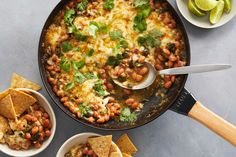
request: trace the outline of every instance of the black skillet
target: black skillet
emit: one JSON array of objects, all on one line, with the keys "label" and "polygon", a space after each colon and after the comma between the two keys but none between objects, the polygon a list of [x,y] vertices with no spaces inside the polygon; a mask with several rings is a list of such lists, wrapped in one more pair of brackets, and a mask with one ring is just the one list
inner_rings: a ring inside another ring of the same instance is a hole
[{"label": "black skillet", "polygon": [[[210,111],[199,103],[189,92],[184,86],[188,75],[179,76],[176,82],[172,88],[166,92],[164,97],[160,97],[153,95],[149,98],[149,100],[144,102],[144,107],[138,117],[137,121],[133,123],[124,123],[113,121],[109,122],[105,124],[92,124],[82,119],[79,119],[66,108],[60,101],[53,91],[52,88],[47,79],[47,73],[45,67],[48,56],[43,47],[42,46],[45,34],[45,30],[50,26],[53,21],[54,17],[58,14],[59,11],[63,9],[65,5],[70,1],[67,0],[62,0],[53,10],[49,16],[43,28],[39,42],[38,57],[39,68],[42,80],[47,91],[53,100],[57,105],[61,109],[69,116],[75,120],[81,123],[98,129],[107,130],[122,130],[134,128],[141,126],[148,123],[157,118],[162,114],[169,109],[179,113],[190,117],[198,121],[216,133],[221,136],[234,145],[236,145],[236,127],[221,118]],[[180,18],[172,6],[167,2],[169,6],[169,10],[174,17],[180,30],[181,30],[185,44],[185,55],[188,66],[190,63],[190,47],[188,37],[184,26]]]}]

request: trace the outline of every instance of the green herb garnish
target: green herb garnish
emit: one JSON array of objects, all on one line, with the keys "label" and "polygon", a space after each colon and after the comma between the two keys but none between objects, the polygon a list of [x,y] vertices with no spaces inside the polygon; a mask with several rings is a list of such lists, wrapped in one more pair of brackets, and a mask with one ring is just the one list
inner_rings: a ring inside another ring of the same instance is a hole
[{"label": "green herb garnish", "polygon": [[85,60],[84,59],[78,62],[76,61],[72,61],[72,65],[75,70],[77,70],[83,68],[85,64]]},{"label": "green herb garnish", "polygon": [[117,56],[109,56],[107,61],[106,64],[109,65],[114,66],[114,67],[120,64],[120,60],[124,59],[122,58],[124,57],[120,54],[115,55]]},{"label": "green herb garnish", "polygon": [[77,9],[81,10],[79,11],[84,11],[86,9],[89,2],[88,0],[81,0],[83,1],[77,4]]},{"label": "green herb garnish", "polygon": [[99,96],[105,96],[105,91],[102,86],[102,80],[98,80],[95,84],[93,88]]},{"label": "green herb garnish", "polygon": [[89,36],[85,35],[81,32],[77,30],[78,31],[73,32],[73,34],[75,38],[76,39],[80,41],[86,41],[88,37]]},{"label": "green herb garnish", "polygon": [[87,56],[91,57],[93,54],[95,52],[93,48],[90,48],[86,53]]},{"label": "green herb garnish", "polygon": [[73,9],[69,9],[71,10],[67,10],[64,15],[64,20],[67,25],[71,25],[75,17],[75,10]]},{"label": "green herb garnish", "polygon": [[94,79],[98,78],[95,74],[91,73],[85,73],[84,75],[86,79]]},{"label": "green herb garnish", "polygon": [[63,57],[62,59],[61,57],[60,65],[59,63],[60,68],[66,72],[69,72],[71,68],[71,64],[69,60],[67,58]]},{"label": "green herb garnish", "polygon": [[116,30],[109,32],[109,35],[111,39],[112,40],[117,40],[121,38],[122,38],[122,31],[120,30]]},{"label": "green herb garnish", "polygon": [[65,42],[62,42],[60,46],[63,52],[67,52],[73,49],[73,46],[67,41],[63,41]]},{"label": "green herb garnish", "polygon": [[175,52],[176,48],[174,43],[168,43],[167,45],[167,49],[171,51],[171,52]]},{"label": "green herb garnish", "polygon": [[74,75],[74,81],[80,84],[84,83],[86,81],[86,77],[81,73],[80,72],[76,72]]},{"label": "green herb garnish", "polygon": [[40,136],[39,133],[37,133],[31,137],[31,141],[37,141],[38,140]]},{"label": "green herb garnish", "polygon": [[132,122],[136,120],[137,119],[137,115],[133,112],[134,113],[131,113],[130,108],[126,107],[122,109],[121,112],[120,116],[119,117],[120,121],[125,122]]},{"label": "green herb garnish", "polygon": [[134,26],[133,24],[134,30],[140,31],[138,32],[142,32],[146,30],[147,28],[146,18],[150,15],[151,11],[151,7],[148,5],[143,5],[145,6],[141,6],[139,9],[139,13],[134,17]]},{"label": "green herb garnish", "polygon": [[104,4],[103,5],[103,9],[108,10],[110,10],[114,8],[114,0],[105,0]]},{"label": "green herb garnish", "polygon": [[145,5],[149,3],[149,0],[133,0],[133,6],[135,7],[139,7],[143,5]]},{"label": "green herb garnish", "polygon": [[121,39],[117,45],[117,48],[128,48],[128,42],[123,39],[122,40]]},{"label": "green herb garnish", "polygon": [[66,91],[71,89],[75,87],[75,86],[74,82],[71,82],[65,85],[65,89]]},{"label": "green herb garnish", "polygon": [[89,106],[82,104],[79,105],[79,110],[81,114],[82,117],[87,116],[92,116],[93,115],[93,111],[92,110]]},{"label": "green herb garnish", "polygon": [[137,41],[139,45],[141,45],[147,47],[156,47],[160,46],[161,43],[160,38],[162,35],[162,34],[159,30],[155,29],[152,30],[148,32],[149,33],[143,36],[138,37]]}]

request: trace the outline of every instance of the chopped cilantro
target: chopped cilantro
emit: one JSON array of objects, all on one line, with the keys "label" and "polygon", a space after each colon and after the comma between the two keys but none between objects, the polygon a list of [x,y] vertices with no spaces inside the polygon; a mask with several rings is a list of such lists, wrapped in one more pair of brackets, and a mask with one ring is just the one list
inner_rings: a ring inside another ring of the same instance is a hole
[{"label": "chopped cilantro", "polygon": [[111,65],[115,67],[116,66],[120,64],[120,60],[124,58],[123,57],[121,54],[117,54],[116,56],[109,56],[107,62],[106,63],[107,65]]},{"label": "chopped cilantro", "polygon": [[131,113],[130,108],[126,107],[124,107],[121,111],[121,113],[119,117],[120,121],[125,122],[132,122],[136,120],[137,119],[137,115],[133,112],[134,113]]},{"label": "chopped cilantro", "polygon": [[94,79],[98,78],[95,74],[91,73],[86,73],[83,75],[87,78],[85,79]]},{"label": "chopped cilantro", "polygon": [[79,105],[79,110],[81,114],[82,117],[87,116],[92,116],[93,115],[93,111],[92,110],[89,106],[82,104]]},{"label": "chopped cilantro", "polygon": [[77,4],[77,9],[81,10],[79,11],[84,11],[86,8],[89,2],[88,0],[81,0],[83,1]]},{"label": "chopped cilantro", "polygon": [[122,31],[120,30],[115,30],[110,32],[109,31],[109,35],[111,39],[112,40],[116,40],[122,38]]},{"label": "chopped cilantro", "polygon": [[175,50],[176,48],[174,43],[168,43],[167,45],[167,49],[171,51],[171,52],[175,52]]},{"label": "chopped cilantro", "polygon": [[72,83],[69,83],[65,85],[65,89],[66,91],[71,89],[74,88],[75,85],[74,82],[70,82]]},{"label": "chopped cilantro", "polygon": [[106,10],[110,10],[114,8],[114,0],[105,0],[104,4],[103,5],[103,9]]},{"label": "chopped cilantro", "polygon": [[149,0],[133,0],[133,6],[135,7],[139,7],[143,5],[145,5],[149,3]]},{"label": "chopped cilantro", "polygon": [[71,64],[69,60],[67,58],[63,57],[61,60],[59,65],[61,69],[65,71],[65,72],[69,72],[71,68]]},{"label": "chopped cilantro", "polygon": [[151,7],[148,5],[143,5],[145,6],[141,6],[139,9],[139,13],[134,17],[134,23],[133,27],[135,31],[136,30],[140,32],[142,32],[146,30],[147,28],[146,18],[150,15],[151,11]]},{"label": "chopped cilantro", "polygon": [[71,10],[67,10],[64,15],[64,20],[67,25],[71,25],[75,17],[75,10],[73,9],[69,9]]},{"label": "chopped cilantro", "polygon": [[102,86],[102,81],[100,80],[98,80],[95,84],[93,88],[99,96],[104,96],[105,95],[105,91]]},{"label": "chopped cilantro", "polygon": [[81,32],[77,30],[78,31],[73,32],[73,34],[75,38],[76,39],[80,41],[86,41],[88,36],[85,35]]},{"label": "chopped cilantro", "polygon": [[81,84],[86,81],[86,77],[81,73],[80,72],[76,72],[74,75],[74,81],[80,84]]},{"label": "chopped cilantro", "polygon": [[60,46],[63,52],[67,52],[73,49],[72,45],[67,41],[63,41],[65,42],[62,42]]},{"label": "chopped cilantro", "polygon": [[93,48],[90,48],[86,53],[87,56],[91,57],[93,54],[95,52]]},{"label": "chopped cilantro", "polygon": [[123,39],[122,40],[121,39],[117,45],[117,48],[128,48],[128,42]]},{"label": "chopped cilantro", "polygon": [[85,60],[82,60],[78,62],[76,61],[72,61],[72,65],[75,70],[77,70],[83,68],[85,64]]},{"label": "chopped cilantro", "polygon": [[148,32],[149,33],[143,36],[139,36],[137,40],[138,44],[146,47],[156,47],[160,46],[161,43],[160,38],[162,35],[162,34],[159,30],[155,29],[152,30]]}]

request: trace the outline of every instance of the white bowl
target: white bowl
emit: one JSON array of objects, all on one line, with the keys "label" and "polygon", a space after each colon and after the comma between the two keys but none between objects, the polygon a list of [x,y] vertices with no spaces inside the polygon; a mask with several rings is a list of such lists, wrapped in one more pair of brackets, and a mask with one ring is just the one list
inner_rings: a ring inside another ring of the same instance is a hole
[{"label": "white bowl", "polygon": [[213,25],[210,23],[209,19],[209,15],[204,16],[202,17],[198,17],[194,15],[194,14],[189,11],[188,6],[188,0],[176,0],[177,5],[180,12],[184,18],[192,24],[199,27],[204,28],[210,29],[213,28],[219,27],[225,24],[231,20],[236,14],[236,0],[231,0],[231,12],[229,14],[225,13],[224,12],[219,22]]},{"label": "white bowl", "polygon": [[[60,148],[57,153],[56,157],[64,157],[64,156],[71,148],[72,147],[77,144],[86,143],[88,138],[94,136],[102,136],[102,135],[94,133],[93,133],[87,132],[89,133],[81,133],[73,136],[66,141],[64,143]],[[111,143],[114,144],[117,148],[118,152],[120,155],[122,157],[122,154],[120,150],[117,145],[113,142]]]},{"label": "white bowl", "polygon": [[5,144],[0,144],[0,151],[1,151],[6,154],[11,156],[22,157],[26,157],[33,156],[41,152],[48,147],[48,146],[51,142],[54,136],[56,129],[56,120],[54,112],[51,106],[44,96],[38,92],[30,89],[24,88],[19,88],[16,90],[26,91],[30,92],[37,98],[39,105],[41,105],[46,111],[49,114],[50,120],[52,124],[51,132],[51,136],[43,142],[42,146],[38,149],[34,148],[30,148],[29,150],[15,150],[11,149]]}]

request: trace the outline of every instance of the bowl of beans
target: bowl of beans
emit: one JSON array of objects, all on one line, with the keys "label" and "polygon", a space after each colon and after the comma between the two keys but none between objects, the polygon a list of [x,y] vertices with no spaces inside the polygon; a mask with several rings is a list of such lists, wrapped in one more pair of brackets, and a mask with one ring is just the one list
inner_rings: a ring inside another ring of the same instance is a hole
[{"label": "bowl of beans", "polygon": [[28,156],[34,156],[39,153],[46,149],[51,142],[54,136],[56,128],[56,120],[54,112],[51,106],[47,100],[43,95],[36,91],[29,89],[23,88],[19,88],[15,90],[17,90],[25,93],[30,95],[36,99],[36,102],[29,106],[22,114],[17,117],[17,120],[4,119],[1,116],[1,121],[7,122],[5,126],[8,126],[7,130],[4,134],[3,138],[1,140],[0,151],[11,156],[23,157]]}]

